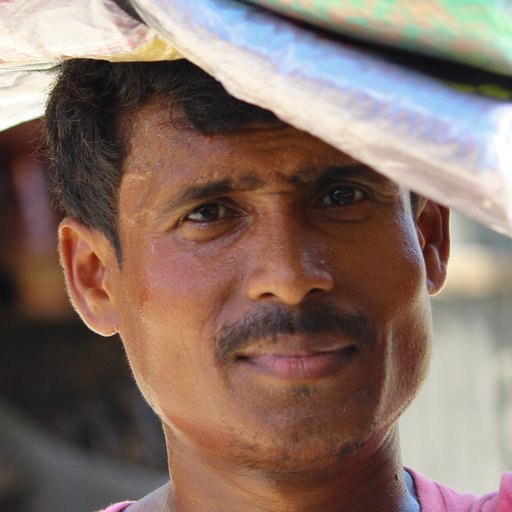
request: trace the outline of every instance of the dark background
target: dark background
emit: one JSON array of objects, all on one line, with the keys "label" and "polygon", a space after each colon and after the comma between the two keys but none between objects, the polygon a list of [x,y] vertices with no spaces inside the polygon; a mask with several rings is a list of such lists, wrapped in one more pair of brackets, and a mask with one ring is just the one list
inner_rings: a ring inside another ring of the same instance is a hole
[{"label": "dark background", "polygon": [[40,122],[34,121],[0,133],[0,508],[3,512],[90,511],[116,500],[139,497],[165,480],[166,463],[163,437],[158,420],[139,395],[127,365],[119,338],[101,338],[88,330],[69,305],[57,256],[57,226],[60,218],[53,206],[49,192],[48,165],[41,145]]}]

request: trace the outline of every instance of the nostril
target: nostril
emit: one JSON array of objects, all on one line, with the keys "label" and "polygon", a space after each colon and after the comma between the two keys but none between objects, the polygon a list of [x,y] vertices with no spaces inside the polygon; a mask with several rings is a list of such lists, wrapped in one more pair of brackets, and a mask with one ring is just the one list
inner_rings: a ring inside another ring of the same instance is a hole
[{"label": "nostril", "polygon": [[260,294],[259,298],[264,300],[267,299],[272,299],[276,297],[276,295],[270,292],[268,292]]},{"label": "nostril", "polygon": [[323,288],[319,288],[318,286],[318,288],[314,288],[309,291],[309,294],[314,294],[316,295],[321,294],[325,294],[327,290]]}]

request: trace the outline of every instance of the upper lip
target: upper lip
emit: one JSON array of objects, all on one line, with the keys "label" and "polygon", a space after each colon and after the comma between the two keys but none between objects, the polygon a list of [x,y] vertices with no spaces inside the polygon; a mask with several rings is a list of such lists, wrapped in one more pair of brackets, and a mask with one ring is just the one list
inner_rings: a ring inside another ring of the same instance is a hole
[{"label": "upper lip", "polygon": [[332,335],[289,335],[285,334],[276,336],[275,339],[264,339],[256,341],[249,347],[234,354],[236,358],[248,359],[264,356],[287,357],[307,357],[341,351],[349,348],[354,347],[354,343],[346,339],[341,339]]}]

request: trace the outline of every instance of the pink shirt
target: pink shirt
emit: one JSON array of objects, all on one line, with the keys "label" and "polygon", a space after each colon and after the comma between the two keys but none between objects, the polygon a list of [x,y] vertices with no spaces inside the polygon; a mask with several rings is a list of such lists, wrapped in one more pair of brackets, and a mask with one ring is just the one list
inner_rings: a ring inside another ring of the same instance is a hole
[{"label": "pink shirt", "polygon": [[503,474],[499,491],[491,493],[479,498],[472,494],[461,494],[448,487],[433,481],[427,479],[413,470],[407,468],[415,483],[417,496],[421,507],[421,512],[512,512],[512,473],[508,472]]},{"label": "pink shirt", "polygon": [[120,512],[126,509],[130,504],[135,503],[131,501],[126,501],[111,506],[104,510],[98,512]]},{"label": "pink shirt", "polygon": [[[502,477],[499,491],[491,493],[479,498],[472,494],[461,494],[448,487],[433,481],[427,479],[413,470],[407,468],[413,479],[415,484],[417,496],[421,507],[421,512],[512,512],[512,473],[504,473]],[[105,509],[103,512],[120,512],[124,510],[133,502],[123,502]]]}]

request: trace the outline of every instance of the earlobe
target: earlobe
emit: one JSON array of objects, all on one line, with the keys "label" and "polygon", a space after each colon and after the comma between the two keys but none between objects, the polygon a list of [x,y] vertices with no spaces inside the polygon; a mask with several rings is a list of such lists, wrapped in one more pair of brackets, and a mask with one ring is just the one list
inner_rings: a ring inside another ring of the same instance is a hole
[{"label": "earlobe", "polygon": [[66,218],[61,223],[59,229],[59,252],[70,299],[75,309],[89,328],[99,334],[105,336],[109,336],[118,332],[118,318],[113,295],[113,285],[114,273],[119,271],[113,248],[105,237],[97,231],[89,228],[76,219]]},{"label": "earlobe", "polygon": [[434,295],[440,292],[444,285],[446,278],[450,247],[449,220],[449,209],[432,201],[427,200],[422,206],[417,216],[416,222],[420,245],[422,250],[426,268],[427,286],[430,295]]}]

